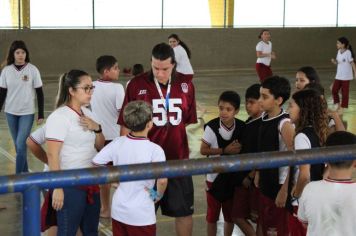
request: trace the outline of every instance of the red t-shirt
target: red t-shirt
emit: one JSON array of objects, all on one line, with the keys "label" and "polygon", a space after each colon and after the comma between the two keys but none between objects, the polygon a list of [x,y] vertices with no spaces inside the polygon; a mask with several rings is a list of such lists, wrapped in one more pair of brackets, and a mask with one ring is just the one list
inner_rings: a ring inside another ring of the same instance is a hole
[{"label": "red t-shirt", "polygon": [[[147,137],[153,142],[161,146],[165,152],[166,158],[168,160],[189,159],[189,149],[187,136],[185,127],[189,124],[197,122],[195,96],[195,89],[190,79],[179,73],[176,74],[176,78],[171,83],[171,89],[169,99],[169,111],[167,116],[164,106],[165,101],[161,99],[154,80],[150,76],[150,71],[131,80],[127,87],[124,101],[122,106],[122,112],[128,102],[137,100],[141,100],[145,101],[153,106],[153,127]],[[123,120],[123,112],[120,113],[118,123],[118,124],[126,126]],[[167,87],[162,85],[160,85],[164,99],[166,97]]]}]

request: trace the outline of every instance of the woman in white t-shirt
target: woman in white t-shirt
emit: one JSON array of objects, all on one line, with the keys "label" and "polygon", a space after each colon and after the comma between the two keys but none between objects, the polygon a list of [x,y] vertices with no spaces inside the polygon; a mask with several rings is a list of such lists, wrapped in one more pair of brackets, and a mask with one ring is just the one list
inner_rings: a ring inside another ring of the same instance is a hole
[{"label": "woman in white t-shirt", "polygon": [[275,52],[272,51],[272,48],[271,35],[268,29],[262,29],[258,37],[261,41],[256,45],[256,54],[257,58],[256,65],[256,71],[259,77],[260,82],[262,82],[268,77],[273,75],[271,68],[271,60],[276,58]]},{"label": "woman in white t-shirt", "polygon": [[181,40],[180,39],[177,34],[172,34],[168,37],[169,43],[169,45],[173,48],[175,56],[176,62],[176,71],[182,74],[190,76],[191,80],[193,78],[194,72],[191,65],[190,60],[191,56],[191,52],[188,46]]},{"label": "woman in white t-shirt", "polygon": [[30,133],[34,120],[35,106],[34,102],[35,98],[35,91],[37,96],[38,113],[37,124],[41,124],[43,122],[44,114],[44,100],[41,77],[38,68],[30,63],[29,51],[23,41],[14,41],[11,45],[7,56],[6,65],[1,72],[0,81],[0,111],[5,101],[5,110],[6,117],[12,138],[15,145],[16,153],[16,173],[28,172],[26,140]]},{"label": "woman in white t-shirt", "polygon": [[[104,145],[104,138],[101,127],[96,121],[95,117],[91,111],[84,106],[90,105],[90,101],[94,87],[91,78],[86,72],[78,70],[73,70],[62,75],[60,79],[55,111],[47,118],[45,135],[46,137],[48,164],[51,171],[71,169],[87,168],[92,166],[91,161],[96,154]],[[86,186],[59,188],[53,190],[52,197],[52,206],[57,212],[58,235],[75,235],[79,226],[84,235],[98,235],[98,229],[100,206],[99,185],[93,186]]]},{"label": "woman in white t-shirt", "polygon": [[[337,110],[338,114],[343,115],[343,108],[348,108],[349,96],[349,85],[354,76],[356,77],[356,69],[354,61],[354,54],[351,46],[347,38],[341,36],[337,41],[336,46],[338,50],[337,54],[336,59],[332,58],[331,61],[333,64],[337,65],[337,70],[334,82],[333,81],[332,92],[334,102],[337,106]],[[341,106],[340,101],[339,94],[340,88],[342,95]]]}]

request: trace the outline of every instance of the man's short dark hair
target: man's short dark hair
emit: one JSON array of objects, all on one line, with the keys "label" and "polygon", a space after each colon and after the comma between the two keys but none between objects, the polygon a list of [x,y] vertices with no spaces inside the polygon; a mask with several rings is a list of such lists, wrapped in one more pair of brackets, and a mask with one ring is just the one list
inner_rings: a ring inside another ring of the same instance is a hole
[{"label": "man's short dark hair", "polygon": [[[345,131],[335,131],[335,132],[329,135],[326,141],[326,146],[330,146],[347,145],[351,145],[356,144],[356,136],[353,134],[349,132]],[[350,161],[345,161],[329,163],[330,165],[331,166],[337,168],[350,168],[352,165],[354,161],[352,160],[348,160]]]},{"label": "man's short dark hair", "polygon": [[152,50],[152,57],[161,61],[168,60],[166,59],[171,58],[171,64],[175,64],[176,63],[175,56],[173,48],[169,45],[165,43],[161,43],[154,46],[154,48]]},{"label": "man's short dark hair", "polygon": [[257,84],[254,84],[247,88],[245,95],[245,100],[250,99],[248,98],[257,99],[255,100],[259,99],[260,95],[260,89],[261,85],[259,83],[255,83]]},{"label": "man's short dark hair", "polygon": [[105,69],[109,69],[113,67],[117,62],[117,60],[114,56],[108,55],[104,55],[97,58],[96,63],[96,69],[99,74],[101,74],[103,73]]},{"label": "man's short dark hair", "polygon": [[239,94],[234,91],[224,91],[220,96],[218,102],[222,102],[221,101],[230,103],[236,110],[240,108],[240,98]]},{"label": "man's short dark hair", "polygon": [[286,78],[278,76],[272,76],[267,78],[262,82],[261,86],[262,88],[269,89],[269,92],[273,95],[275,99],[278,99],[280,97],[282,98],[282,102],[280,106],[281,106],[289,99],[291,92],[291,87],[290,83]]}]

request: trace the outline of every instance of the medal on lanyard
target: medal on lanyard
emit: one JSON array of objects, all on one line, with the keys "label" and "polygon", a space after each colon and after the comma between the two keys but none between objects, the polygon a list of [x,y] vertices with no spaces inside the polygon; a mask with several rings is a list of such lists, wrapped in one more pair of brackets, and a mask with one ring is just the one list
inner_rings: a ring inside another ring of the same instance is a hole
[{"label": "medal on lanyard", "polygon": [[163,105],[165,109],[166,113],[167,120],[166,124],[168,127],[169,123],[169,119],[168,115],[169,111],[169,100],[170,96],[171,82],[171,78],[169,78],[168,84],[167,88],[166,97],[164,98],[161,88],[156,78],[154,78],[155,84],[161,99]]}]

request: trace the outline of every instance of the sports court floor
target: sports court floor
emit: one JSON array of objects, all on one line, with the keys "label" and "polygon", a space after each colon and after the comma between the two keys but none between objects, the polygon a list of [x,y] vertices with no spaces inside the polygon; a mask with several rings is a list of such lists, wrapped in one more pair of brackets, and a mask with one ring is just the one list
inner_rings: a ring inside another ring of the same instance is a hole
[{"label": "sports court floor", "polygon": [[[198,112],[199,119],[199,123],[194,125],[188,126],[188,130],[191,153],[191,158],[200,158],[199,150],[200,146],[200,141],[203,131],[203,124],[211,119],[216,117],[218,113],[217,104],[217,100],[221,92],[228,90],[234,90],[238,92],[242,99],[242,103],[240,111],[237,117],[243,120],[247,118],[244,106],[244,94],[247,87],[252,84],[258,82],[255,72],[251,70],[218,70],[214,71],[198,71],[193,79],[196,89],[196,100],[207,112]],[[16,236],[21,235],[22,221],[21,209],[22,203],[20,194],[8,194],[6,195],[0,195],[0,205],[6,205],[7,209],[0,211],[0,235]],[[8,129],[4,113],[0,113],[0,175],[5,175],[14,173],[14,159],[15,153],[11,138]],[[206,235],[205,211],[206,211],[205,188],[205,181],[204,176],[194,176],[195,198],[195,212],[193,216],[194,225],[193,228],[193,236],[199,236]],[[352,81],[350,89],[350,105],[349,109],[345,111],[342,118],[348,130],[356,134],[356,81]],[[54,101],[57,90],[57,78],[51,77],[43,78],[44,83],[45,105],[45,116],[48,117],[54,106]],[[159,215],[157,225],[157,235],[174,235],[174,223],[173,219]],[[318,70],[322,84],[324,85],[329,104],[331,101],[329,87],[334,77],[335,71],[333,69]],[[288,78],[294,89],[295,68],[287,69],[274,70],[274,73]],[[30,167],[32,171],[42,171],[43,165],[30,154],[28,157]],[[110,221],[103,219],[100,225],[100,235],[111,235],[110,225]],[[129,78],[127,77],[121,77],[119,82],[124,85]],[[221,221],[219,224],[219,236],[224,234]],[[243,235],[236,228],[233,236]]]}]

